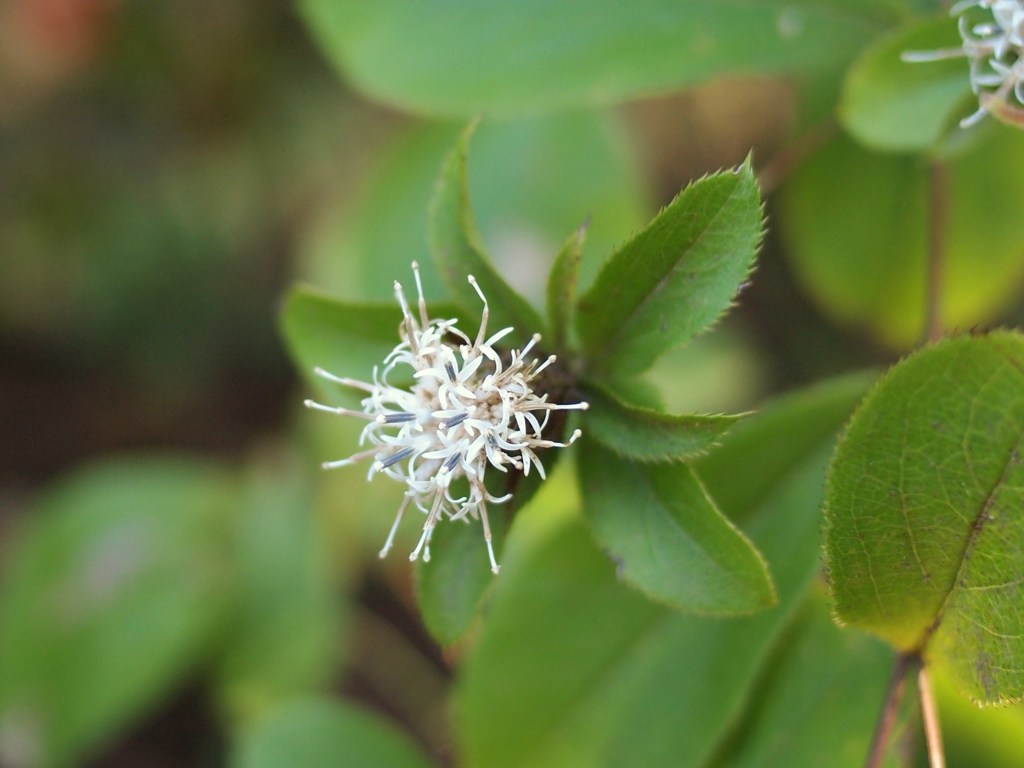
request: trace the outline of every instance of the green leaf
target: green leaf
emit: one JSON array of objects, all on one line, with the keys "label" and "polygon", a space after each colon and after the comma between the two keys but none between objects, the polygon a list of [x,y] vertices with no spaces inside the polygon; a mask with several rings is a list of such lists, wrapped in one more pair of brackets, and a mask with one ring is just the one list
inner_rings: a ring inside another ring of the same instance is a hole
[{"label": "green leaf", "polygon": [[[449,645],[459,639],[471,625],[478,613],[481,601],[496,577],[492,572],[480,522],[472,521],[467,525],[445,521],[436,528],[431,541],[432,558],[429,563],[416,562],[417,601],[424,624],[433,637],[442,645]],[[508,512],[503,506],[491,505],[488,512],[495,553],[500,565]]]},{"label": "green leaf", "polygon": [[580,450],[580,475],[585,511],[597,539],[617,566],[620,577],[649,596],[677,610],[719,615],[747,613],[775,604],[774,590],[764,561],[746,537],[721,514],[689,466],[677,464],[640,464],[623,459],[588,439]]},{"label": "green leaf", "polygon": [[[654,400],[636,399],[622,381],[611,382],[614,394],[627,402],[665,412],[678,414],[734,412],[758,400],[766,392],[768,372],[763,360],[764,346],[737,317],[738,323],[724,323],[715,333],[698,336],[690,344],[667,351],[642,378],[642,382],[659,394]],[[631,386],[635,379],[627,381]]]},{"label": "green leaf", "polygon": [[[332,394],[344,393],[344,388],[327,382],[313,373],[315,368],[320,367],[335,375],[369,382],[375,366],[380,367],[385,357],[399,342],[398,329],[403,317],[397,302],[392,306],[343,302],[303,286],[292,288],[287,296],[281,320],[283,333],[290,352],[299,369],[311,384]],[[448,304],[427,304],[431,317],[454,317],[458,312]]]},{"label": "green leaf", "polygon": [[981,708],[964,698],[958,686],[944,675],[935,674],[933,680],[939,710],[942,720],[943,738],[948,766],[967,765],[978,768],[1017,768],[1024,750],[1024,704],[996,707]]},{"label": "green leaf", "polygon": [[211,646],[224,614],[228,585],[224,539],[227,519],[236,513],[239,501],[226,477],[204,464],[172,459],[137,460],[93,466],[60,483],[35,510],[11,554],[0,591],[0,753],[20,764],[45,765],[80,764],[82,755],[152,708],[199,662]]},{"label": "green leaf", "polygon": [[[856,768],[863,765],[892,663],[892,651],[870,635],[838,629],[831,620],[824,595],[813,591],[777,645],[776,653],[766,666],[741,723],[729,741],[725,753],[718,756],[713,765],[735,768],[762,768],[766,766],[786,766],[790,768]],[[903,766],[906,760],[888,760],[885,766]]]},{"label": "green leaf", "polygon": [[[617,580],[613,567],[591,542],[583,526],[574,521],[560,526],[519,563],[508,562],[493,595],[479,639],[465,665],[457,702],[466,766],[601,766],[605,765],[700,766],[713,753],[746,700],[751,680],[762,664],[785,619],[786,609],[776,608],[747,620],[712,620],[684,615],[658,606],[625,587]],[[805,557],[780,562],[790,590],[809,579],[816,557],[817,515],[808,515],[803,536],[792,530],[786,535],[789,548],[799,539],[806,546]],[[820,482],[821,466],[810,479]],[[781,513],[787,508],[780,505],[770,511]]]},{"label": "green leaf", "polygon": [[[451,645],[467,632],[480,612],[495,579],[491,569],[480,523],[472,522],[468,524],[444,524],[436,527],[430,547],[436,554],[430,563],[417,562],[417,600],[424,624],[436,641],[443,645]],[[488,507],[494,549],[498,563],[502,565],[505,534],[510,522],[524,506],[529,504],[540,490],[549,486],[535,470],[528,477],[511,471],[507,474],[494,472],[488,475],[486,485],[493,496],[514,495],[507,503]],[[548,478],[552,476],[561,459],[562,451],[554,450],[541,455]]]},{"label": "green leaf", "polygon": [[638,461],[663,461],[692,458],[702,453],[717,442],[743,416],[731,415],[668,415],[655,410],[626,404],[617,399],[614,395],[596,385],[588,384],[585,390],[585,397],[590,406],[586,414],[584,424],[587,436],[599,442],[622,457]]},{"label": "green leaf", "polygon": [[328,699],[308,699],[294,702],[241,731],[228,764],[233,768],[279,768],[287,765],[305,768],[425,768],[430,764],[405,735],[388,722],[348,704]]},{"label": "green leaf", "polygon": [[728,73],[768,74],[826,69],[850,60],[895,14],[889,0],[822,0],[800,2],[769,0],[753,4],[736,0],[646,0],[625,5],[609,0],[588,4],[585,15],[572,0],[525,0],[514,5],[437,0],[428,6],[409,0],[381,0],[370,4],[304,0],[300,6],[307,25],[329,58],[355,85],[373,97],[415,112],[469,116],[483,111],[490,115],[521,114],[588,104],[607,104],[680,88]]},{"label": "green leaf", "polygon": [[236,579],[235,607],[218,671],[218,684],[228,712],[237,719],[249,719],[286,697],[310,693],[328,684],[338,659],[345,604],[336,593],[336,554],[328,544],[332,539],[323,522],[314,515],[313,494],[297,468],[275,456],[250,468],[243,515],[238,518],[234,535]]},{"label": "green leaf", "polygon": [[893,368],[852,417],[832,465],[827,494],[826,552],[838,619],[876,633],[903,651],[923,649],[927,657],[948,666],[974,699],[986,702],[1003,702],[1024,696],[1024,615],[1020,612],[1024,543],[1024,476],[1019,459],[1024,429],[1024,337],[1000,331],[985,337],[956,338],[920,351]]},{"label": "green leaf", "polygon": [[839,112],[844,127],[858,140],[869,146],[884,150],[906,151],[923,150],[935,144],[949,128],[955,111],[970,98],[967,61],[965,57],[928,62],[910,63],[900,60],[903,53],[959,49],[961,45],[956,23],[944,12],[940,17],[915,23],[886,34],[863,53],[848,72]]},{"label": "green leaf", "polygon": [[524,342],[543,328],[542,321],[532,306],[503,280],[485,256],[471,211],[468,190],[467,166],[469,141],[476,126],[475,120],[464,131],[443,164],[430,207],[430,237],[435,263],[450,294],[468,316],[483,309],[480,299],[467,277],[473,275],[490,303],[491,331],[510,326],[515,328],[517,340]]},{"label": "green leaf", "polygon": [[335,375],[365,380],[399,341],[398,330],[402,317],[399,306],[356,304],[339,301],[303,285],[291,289],[286,299],[281,319],[282,331],[291,354],[303,376],[311,383],[324,388],[324,381],[312,372],[319,366]]},{"label": "green leaf", "polygon": [[[650,218],[650,205],[622,116],[604,112],[575,112],[507,122],[483,122],[473,136],[469,180],[474,214],[493,265],[527,298],[541,301],[552,255],[585,215],[589,217],[581,269],[581,284],[590,282],[605,256]],[[346,188],[337,201],[325,205],[320,218],[312,221],[303,242],[303,273],[310,282],[346,300],[393,302],[392,281],[408,274],[410,261],[419,260],[426,297],[430,304],[444,297],[444,287],[434,267],[428,241],[428,208],[441,164],[453,146],[464,124],[414,124],[385,147],[356,191]],[[471,313],[474,321],[480,316],[478,302]]]},{"label": "green leaf", "polygon": [[[923,335],[928,221],[929,167],[923,158],[872,153],[841,137],[821,150],[792,176],[783,191],[778,219],[792,269],[820,308],[831,316],[847,324],[865,327],[886,343],[899,347],[914,345]],[[943,276],[939,306],[946,330],[969,328],[993,317],[1018,291],[1024,276],[1021,243],[1024,238],[1024,217],[1020,217],[1018,201],[1024,196],[1024,136],[1017,131],[990,123],[988,140],[973,142],[968,148],[945,161],[945,203]]]},{"label": "green leaf", "polygon": [[[455,702],[464,764],[491,768],[636,765],[679,768],[705,765],[729,738],[753,692],[753,686],[818,567],[821,487],[833,432],[846,416],[856,395],[845,379],[831,394],[837,413],[824,414],[825,386],[809,399],[795,395],[738,425],[712,455],[755,476],[765,492],[744,509],[726,511],[744,516],[747,532],[770,563],[781,605],[742,619],[711,619],[681,614],[651,602],[618,582],[613,565],[593,544],[580,520],[553,515],[551,505],[529,507],[515,526],[479,638],[466,659]],[[782,430],[765,434],[758,453],[748,449],[763,417]],[[783,466],[757,463],[780,451],[803,457]],[[741,451],[732,455],[733,439],[739,440]],[[735,471],[725,481],[736,485]]]},{"label": "green leaf", "polygon": [[752,268],[762,231],[762,212],[757,184],[748,161],[737,170],[708,176],[689,185],[647,227],[616,252],[600,272],[592,288],[579,300],[577,327],[591,370],[616,378],[626,378],[647,369],[667,348],[684,342],[713,323],[731,305],[739,287]]},{"label": "green leaf", "polygon": [[547,292],[547,307],[552,333],[551,346],[561,353],[567,346],[572,311],[575,304],[582,252],[587,226],[585,222],[571,235],[557,255],[548,277]]},{"label": "green leaf", "polygon": [[778,398],[756,414],[743,420],[730,430],[722,447],[696,460],[694,466],[715,500],[729,518],[743,526],[763,499],[775,492],[780,478],[786,478],[806,462],[808,453],[818,446],[830,443],[835,433],[846,420],[854,406],[877,377],[874,372],[849,374],[822,382]]}]

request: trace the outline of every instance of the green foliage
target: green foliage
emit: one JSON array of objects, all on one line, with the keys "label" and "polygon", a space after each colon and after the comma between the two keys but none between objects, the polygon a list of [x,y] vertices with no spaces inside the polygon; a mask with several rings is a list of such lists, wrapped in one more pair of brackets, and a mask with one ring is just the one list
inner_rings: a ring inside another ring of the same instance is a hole
[{"label": "green foliage", "polygon": [[737,424],[727,436],[727,450],[715,450],[696,462],[700,475],[714,498],[729,517],[743,525],[760,503],[776,491],[779,480],[796,471],[805,460],[808,452],[831,443],[833,436],[874,378],[871,373],[855,373],[832,379],[786,395],[774,405]]},{"label": "green foliage", "polygon": [[317,366],[336,374],[353,368],[361,372],[371,371],[395,345],[396,330],[401,321],[401,310],[396,306],[346,304],[307,288],[298,287],[293,289],[286,300],[281,320],[283,333],[298,362],[301,372],[311,383],[320,381],[313,373]]},{"label": "green foliage", "polygon": [[245,729],[239,735],[229,765],[233,768],[274,768],[284,765],[294,765],[306,768],[426,768],[430,764],[399,730],[382,719],[349,705],[327,698],[299,700],[286,705]]},{"label": "green foliage", "polygon": [[1024,752],[1024,707],[1021,703],[1000,707],[981,708],[963,696],[959,686],[941,674],[936,676],[936,689],[939,706],[942,715],[948,765],[968,765],[989,768],[1015,768]]},{"label": "green foliage", "polygon": [[[613,113],[587,111],[505,122],[483,121],[474,132],[468,182],[475,218],[494,265],[533,301],[542,299],[544,273],[568,232],[578,227],[584,214],[590,216],[581,266],[581,283],[591,281],[603,256],[645,222],[650,206],[627,135],[625,122]],[[465,127],[463,123],[418,123],[404,129],[379,154],[356,200],[345,194],[327,204],[303,242],[303,274],[313,285],[338,297],[359,303],[393,300],[392,284],[396,276],[407,275],[411,260],[420,262],[425,293],[432,305],[446,290],[434,267],[427,235],[429,203],[435,190],[439,168]],[[473,304],[473,315],[478,317],[479,305]]]},{"label": "green foliage", "polygon": [[547,291],[547,308],[552,331],[551,346],[560,352],[566,350],[572,310],[575,306],[583,244],[586,234],[586,224],[582,224],[567,240],[556,256],[548,278]]},{"label": "green foliage", "polygon": [[597,538],[617,567],[619,576],[648,595],[679,610],[722,615],[748,613],[771,605],[776,601],[765,563],[747,539],[723,516],[691,469],[673,464],[642,465],[616,455],[606,448],[588,442],[583,445],[580,460],[580,475],[585,511]]},{"label": "green foliage", "polygon": [[[782,765],[818,768],[861,765],[865,752],[865,735],[871,731],[891,660],[885,645],[862,633],[842,631],[832,623],[824,597],[813,590],[778,644],[776,655],[767,663],[751,699],[751,704],[737,728],[737,735],[711,765],[747,768]],[[886,765],[899,766],[904,763],[894,753]]]},{"label": "green foliage", "polygon": [[99,465],[68,478],[39,505],[36,519],[22,532],[17,549],[5,572],[0,604],[0,752],[15,765],[64,765],[73,763],[142,712],[152,708],[209,649],[222,623],[230,576],[222,532],[238,509],[239,497],[226,476],[192,461],[140,459],[119,464]]},{"label": "green foliage", "polygon": [[483,111],[491,116],[534,113],[539,110],[609,103],[691,85],[726,73],[768,74],[826,69],[847,61],[896,14],[889,0],[808,0],[798,3],[770,0],[755,4],[733,0],[692,0],[683,4],[666,0],[646,0],[625,6],[609,0],[582,9],[570,0],[531,0],[513,5],[443,1],[424,6],[412,0],[389,0],[367,4],[336,3],[331,0],[303,0],[301,7],[306,22],[330,60],[362,90],[380,100],[425,114],[469,116]]},{"label": "green foliage", "polygon": [[589,407],[587,417],[588,435],[622,457],[639,461],[663,461],[690,459],[702,454],[718,441],[741,417],[729,415],[668,415],[657,410],[630,405],[622,402],[611,393],[595,385],[589,385],[585,391]]},{"label": "green foliage", "polygon": [[[713,322],[727,308],[751,267],[761,233],[761,202],[749,162],[735,172],[715,174],[693,184],[602,268],[592,289],[578,302],[577,327],[596,378],[624,364],[637,372],[651,364],[667,344],[685,340]],[[587,450],[582,468],[588,508],[598,536],[616,558],[628,560],[624,570],[627,580],[679,609],[719,613],[747,612],[774,602],[771,581],[756,550],[717,510],[688,469],[668,464],[637,469],[650,480],[647,502],[637,505],[626,462],[609,461],[595,444]],[[462,133],[441,168],[430,212],[432,246],[439,275],[466,315],[480,309],[481,299],[466,277],[474,274],[489,300],[489,333],[503,326],[515,327],[520,344],[542,325],[529,303],[501,279],[485,254],[473,220],[468,191],[467,145],[476,127],[475,121]],[[384,358],[388,315],[382,309],[347,305],[297,289],[288,300],[283,317],[285,338],[307,367],[318,354],[337,361],[331,372],[342,373],[361,363],[363,376]],[[594,384],[595,436],[629,455],[648,461],[690,457],[709,447],[735,421],[735,417],[662,414],[618,403]],[[476,566],[482,549],[465,530],[439,533],[435,549],[444,552],[445,563],[420,566],[418,597],[427,627],[443,644],[455,641],[470,626],[489,581]],[[557,344],[564,347],[572,313],[583,229],[571,236],[556,259],[548,284],[548,304]],[[493,493],[513,492],[520,506],[530,494],[517,474],[490,473],[500,480]],[[647,557],[650,545],[660,546],[660,563]],[[567,370],[579,369],[569,349]],[[601,335],[608,327],[619,327],[619,333]],[[498,517],[504,510],[493,508],[489,517]],[[661,334],[649,334],[654,322]]]},{"label": "green foliage", "polygon": [[[468,630],[480,610],[481,601],[494,581],[478,525],[442,524],[434,534],[432,547],[439,553],[430,563],[418,562],[416,570],[417,602],[424,624],[433,637],[444,646],[454,643]],[[502,507],[494,506],[489,509],[489,519],[496,553],[502,554],[506,524],[506,512]]]},{"label": "green foliage", "polygon": [[[281,318],[282,332],[304,376],[313,384],[335,394],[342,392],[337,385],[325,384],[323,379],[314,375],[314,368],[322,368],[338,377],[354,371],[353,379],[368,380],[373,370],[394,347],[398,340],[397,330],[402,320],[401,310],[397,302],[391,305],[361,305],[341,301],[301,286],[292,289],[286,300]],[[434,305],[434,312],[447,318],[458,315],[454,307]]]},{"label": "green foliage", "polygon": [[763,229],[758,186],[749,162],[732,173],[720,173],[689,184],[647,227],[615,253],[600,272],[592,288],[580,298],[576,326],[591,370],[606,376],[624,378],[646,370],[667,348],[684,342],[713,323],[731,305],[739,287],[750,272]]},{"label": "green foliage", "polygon": [[[15,767],[221,761],[238,768],[290,765],[600,768],[622,766],[924,766],[928,711],[914,694],[896,705],[886,669],[918,671],[922,699],[934,681],[951,767],[1020,765],[1024,654],[1020,441],[1024,430],[1024,336],[984,325],[1021,323],[1024,163],[1021,95],[1012,91],[1020,45],[990,3],[958,4],[956,20],[933,0],[660,0],[523,3],[300,0],[298,14],[332,66],[385,110],[340,87],[301,35],[279,35],[283,18],[227,3],[207,26],[142,3],[116,15],[95,2],[58,29],[29,14],[2,14],[7,38],[28,41],[0,71],[0,178],[0,240],[15,258],[0,261],[0,397],[9,459],[0,468],[0,531],[16,531],[0,552],[0,765]],[[92,465],[34,495],[72,457],[166,443],[231,454],[232,471],[204,458],[123,458]],[[291,289],[278,313],[284,345],[323,409],[345,417],[304,410],[267,322],[291,267],[312,286]],[[398,279],[414,309],[421,281],[431,332],[412,339],[395,298]],[[877,713],[897,723],[865,764]],[[406,504],[385,560],[377,556],[403,494]],[[835,372],[892,366],[858,407],[877,375]],[[489,346],[474,345],[485,303]],[[720,333],[704,335],[742,298]],[[494,552],[482,541],[485,502]],[[968,130],[955,121],[980,105]]]},{"label": "green foliage", "polygon": [[1013,296],[1024,275],[1024,263],[1020,258],[1020,243],[1024,235],[1024,218],[1019,216],[1017,202],[1024,193],[1024,137],[1011,129],[986,126],[992,130],[986,141],[973,142],[964,150],[940,162],[943,178],[932,180],[928,162],[917,156],[873,154],[844,138],[833,141],[804,164],[787,183],[777,216],[795,273],[824,312],[844,322],[864,327],[886,343],[904,348],[918,341],[923,334],[928,267],[929,197],[938,182],[947,215],[938,223],[943,234],[942,278],[939,300],[942,321],[948,330],[967,328],[986,320]]},{"label": "green foliage", "polygon": [[228,713],[243,722],[285,698],[325,688],[335,670],[340,632],[345,623],[344,606],[335,593],[337,565],[324,522],[311,512],[312,493],[294,466],[276,467],[266,459],[250,468],[244,488],[244,513],[236,517],[233,537],[235,578],[231,619],[218,672],[220,693]]},{"label": "green foliage", "polygon": [[490,314],[493,322],[490,331],[510,326],[515,329],[517,338],[523,343],[543,327],[540,318],[527,301],[517,294],[501,277],[486,257],[472,215],[469,202],[467,165],[468,145],[476,126],[474,121],[462,134],[444,163],[436,186],[430,212],[430,234],[435,263],[449,293],[468,316],[481,309],[480,297],[466,278],[473,276],[491,300]]},{"label": "green foliage", "polygon": [[999,332],[984,336],[953,339],[920,351],[892,369],[851,419],[831,470],[827,503],[826,553],[837,615],[843,622],[872,630],[901,650],[923,650],[926,658],[948,665],[974,698],[987,702],[1003,702],[1024,696],[1019,660],[1024,654],[1020,585],[1024,582],[1024,522],[1020,502],[1024,482],[1019,455],[1024,419],[1024,339],[1015,333]]},{"label": "green foliage", "polygon": [[[845,379],[810,392],[791,396],[734,428],[714,455],[734,468],[740,456],[754,461],[743,466],[756,474],[763,471],[762,486],[771,489],[748,508],[726,510],[744,518],[744,530],[761,550],[777,582],[779,605],[748,618],[712,619],[682,614],[650,602],[624,586],[575,516],[555,515],[556,510],[535,508],[513,529],[506,566],[496,585],[485,623],[462,672],[456,705],[463,753],[467,766],[600,766],[605,765],[706,766],[725,745],[751,705],[759,675],[768,671],[817,567],[818,504],[831,438],[860,392]],[[831,711],[830,729],[864,746],[853,765],[859,765],[870,734],[843,710]],[[722,484],[735,484],[735,476],[719,477],[710,463],[708,488],[714,496]],[[752,451],[752,438],[768,425],[779,430]],[[780,449],[794,459],[783,466],[766,461]],[[820,680],[806,683],[804,692],[820,691]]]},{"label": "green foliage", "polygon": [[905,151],[926,150],[936,144],[951,127],[953,115],[971,95],[965,75],[968,65],[963,57],[925,64],[904,62],[900,56],[909,51],[929,51],[960,48],[960,39],[947,13],[943,13],[940,17],[923,22],[919,21],[889,33],[868,48],[848,71],[839,112],[844,127],[858,140],[869,146],[883,150]]}]

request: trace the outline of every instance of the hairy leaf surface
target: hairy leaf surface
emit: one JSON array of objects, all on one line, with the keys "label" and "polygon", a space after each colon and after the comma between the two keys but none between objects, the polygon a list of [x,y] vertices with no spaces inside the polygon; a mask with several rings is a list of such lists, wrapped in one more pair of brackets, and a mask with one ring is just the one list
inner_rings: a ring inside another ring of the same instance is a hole
[{"label": "hairy leaf surface", "polygon": [[615,378],[626,378],[647,369],[668,348],[685,342],[717,320],[731,305],[740,286],[751,270],[762,232],[762,212],[758,187],[749,161],[736,170],[705,177],[687,186],[649,225],[615,253],[599,273],[592,288],[580,298],[576,323],[590,370]]},{"label": "hairy leaf surface", "polygon": [[1016,333],[999,332],[983,337],[959,337],[922,350],[894,367],[853,416],[833,463],[828,487],[826,549],[837,616],[844,622],[873,631],[903,651],[923,649],[926,656],[949,666],[974,698],[988,702],[1006,701],[1024,696],[1024,593],[1024,469],[1020,463],[1024,432],[1024,339]]},{"label": "hairy leaf surface", "polygon": [[589,407],[585,417],[586,434],[622,457],[638,461],[662,461],[691,458],[701,454],[718,441],[743,416],[733,415],[709,415],[701,414],[669,415],[653,409],[625,404],[608,391],[595,385],[587,385],[586,396]]},{"label": "hairy leaf surface", "polygon": [[586,223],[569,237],[558,253],[552,266],[548,279],[546,295],[549,320],[552,332],[552,347],[559,352],[565,349],[575,303],[580,270],[583,243],[586,235]]}]

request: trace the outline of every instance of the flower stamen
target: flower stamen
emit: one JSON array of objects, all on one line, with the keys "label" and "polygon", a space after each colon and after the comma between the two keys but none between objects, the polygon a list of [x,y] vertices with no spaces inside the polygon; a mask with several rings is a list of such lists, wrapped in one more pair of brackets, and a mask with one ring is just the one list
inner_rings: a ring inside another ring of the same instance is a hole
[{"label": "flower stamen", "polygon": [[392,547],[396,533],[406,510],[412,500],[412,496],[406,493],[400,505],[395,518],[384,545],[379,554],[379,558],[384,559]]},{"label": "flower stamen", "polygon": [[388,456],[382,460],[377,460],[374,465],[374,469],[379,472],[392,466],[413,455],[415,451],[411,446],[400,450],[395,453]]},{"label": "flower stamen", "polygon": [[[488,466],[506,474],[510,466],[528,475],[534,466],[543,479],[545,472],[536,450],[569,446],[581,435],[577,428],[564,443],[542,436],[552,411],[586,410],[587,403],[551,403],[546,392],[535,391],[540,375],[556,362],[555,356],[525,360],[542,339],[535,333],[521,349],[504,355],[494,346],[514,330],[507,326],[488,337],[489,303],[474,276],[467,277],[483,304],[479,328],[474,341],[456,327],[456,320],[429,319],[418,264],[412,264],[417,289],[418,318],[413,315],[401,284],[394,282],[394,294],[402,312],[398,345],[385,357],[382,369],[373,368],[372,383],[336,376],[316,367],[315,373],[328,381],[363,392],[362,411],[305,401],[307,407],[328,413],[356,417],[366,422],[359,441],[369,447],[347,458],[322,464],[325,469],[344,467],[372,457],[368,478],[379,472],[406,484],[406,491],[380,556],[388,554],[409,504],[414,504],[427,516],[410,560],[430,561],[430,544],[434,530],[441,520],[480,520],[492,572],[499,572],[486,504],[502,504],[513,498],[511,493],[496,497],[488,492],[483,480]],[[408,366],[414,383],[408,389],[390,385],[388,377],[397,366]],[[456,497],[452,482],[463,477],[468,483],[468,495]]]},{"label": "flower stamen", "polygon": [[[918,63],[965,57],[970,60],[969,79],[972,91],[979,98],[979,108],[960,122],[961,127],[968,127],[977,123],[989,113],[1006,122],[1024,125],[1024,0],[963,0],[951,6],[950,15],[959,16],[958,28],[962,41],[960,48],[931,51],[906,51],[900,57],[905,62]],[[991,22],[971,24],[964,14],[976,7],[990,11],[993,17]]]}]

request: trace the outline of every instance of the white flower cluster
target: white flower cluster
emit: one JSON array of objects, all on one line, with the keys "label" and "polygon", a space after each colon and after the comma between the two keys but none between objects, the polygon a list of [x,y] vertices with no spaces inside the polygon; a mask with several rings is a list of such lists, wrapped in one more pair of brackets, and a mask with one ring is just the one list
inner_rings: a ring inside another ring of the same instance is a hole
[{"label": "white flower cluster", "polygon": [[[493,573],[498,573],[486,505],[508,502],[512,494],[496,497],[488,492],[483,481],[488,466],[506,474],[510,466],[527,476],[533,467],[544,478],[544,468],[535,450],[568,446],[580,436],[577,429],[565,444],[541,437],[553,410],[587,409],[587,403],[557,404],[532,389],[540,374],[557,359],[553,355],[542,361],[526,359],[541,337],[536,333],[524,347],[504,356],[494,346],[514,330],[506,327],[487,338],[488,302],[473,276],[467,278],[484,304],[479,329],[474,341],[457,328],[455,319],[440,320],[428,318],[418,267],[412,263],[418,294],[418,318],[412,314],[400,283],[393,286],[404,317],[398,331],[401,341],[384,360],[382,369],[374,368],[371,383],[338,377],[318,368],[314,371],[327,380],[365,392],[360,411],[305,401],[307,407],[338,415],[353,416],[367,421],[359,442],[372,446],[347,458],[322,464],[325,469],[336,468],[373,458],[367,479],[380,472],[406,485],[406,491],[380,557],[384,557],[390,549],[402,517],[411,503],[427,516],[421,535],[409,559],[429,561],[432,531],[445,514],[452,520],[480,519]],[[408,389],[388,383],[399,365],[410,369],[412,384]],[[458,497],[451,483],[462,476],[468,480],[468,490]]]},{"label": "white flower cluster", "polygon": [[[951,7],[950,15],[959,15],[959,29],[962,40],[962,48],[929,52],[905,52],[902,57],[907,62],[922,62],[967,56],[970,63],[970,83],[973,91],[979,98],[979,109],[960,123],[963,128],[977,123],[988,113],[1014,114],[1024,119],[1024,49],[1024,0],[962,0]],[[975,7],[991,11],[992,20],[974,24],[970,23],[965,14]]]}]

